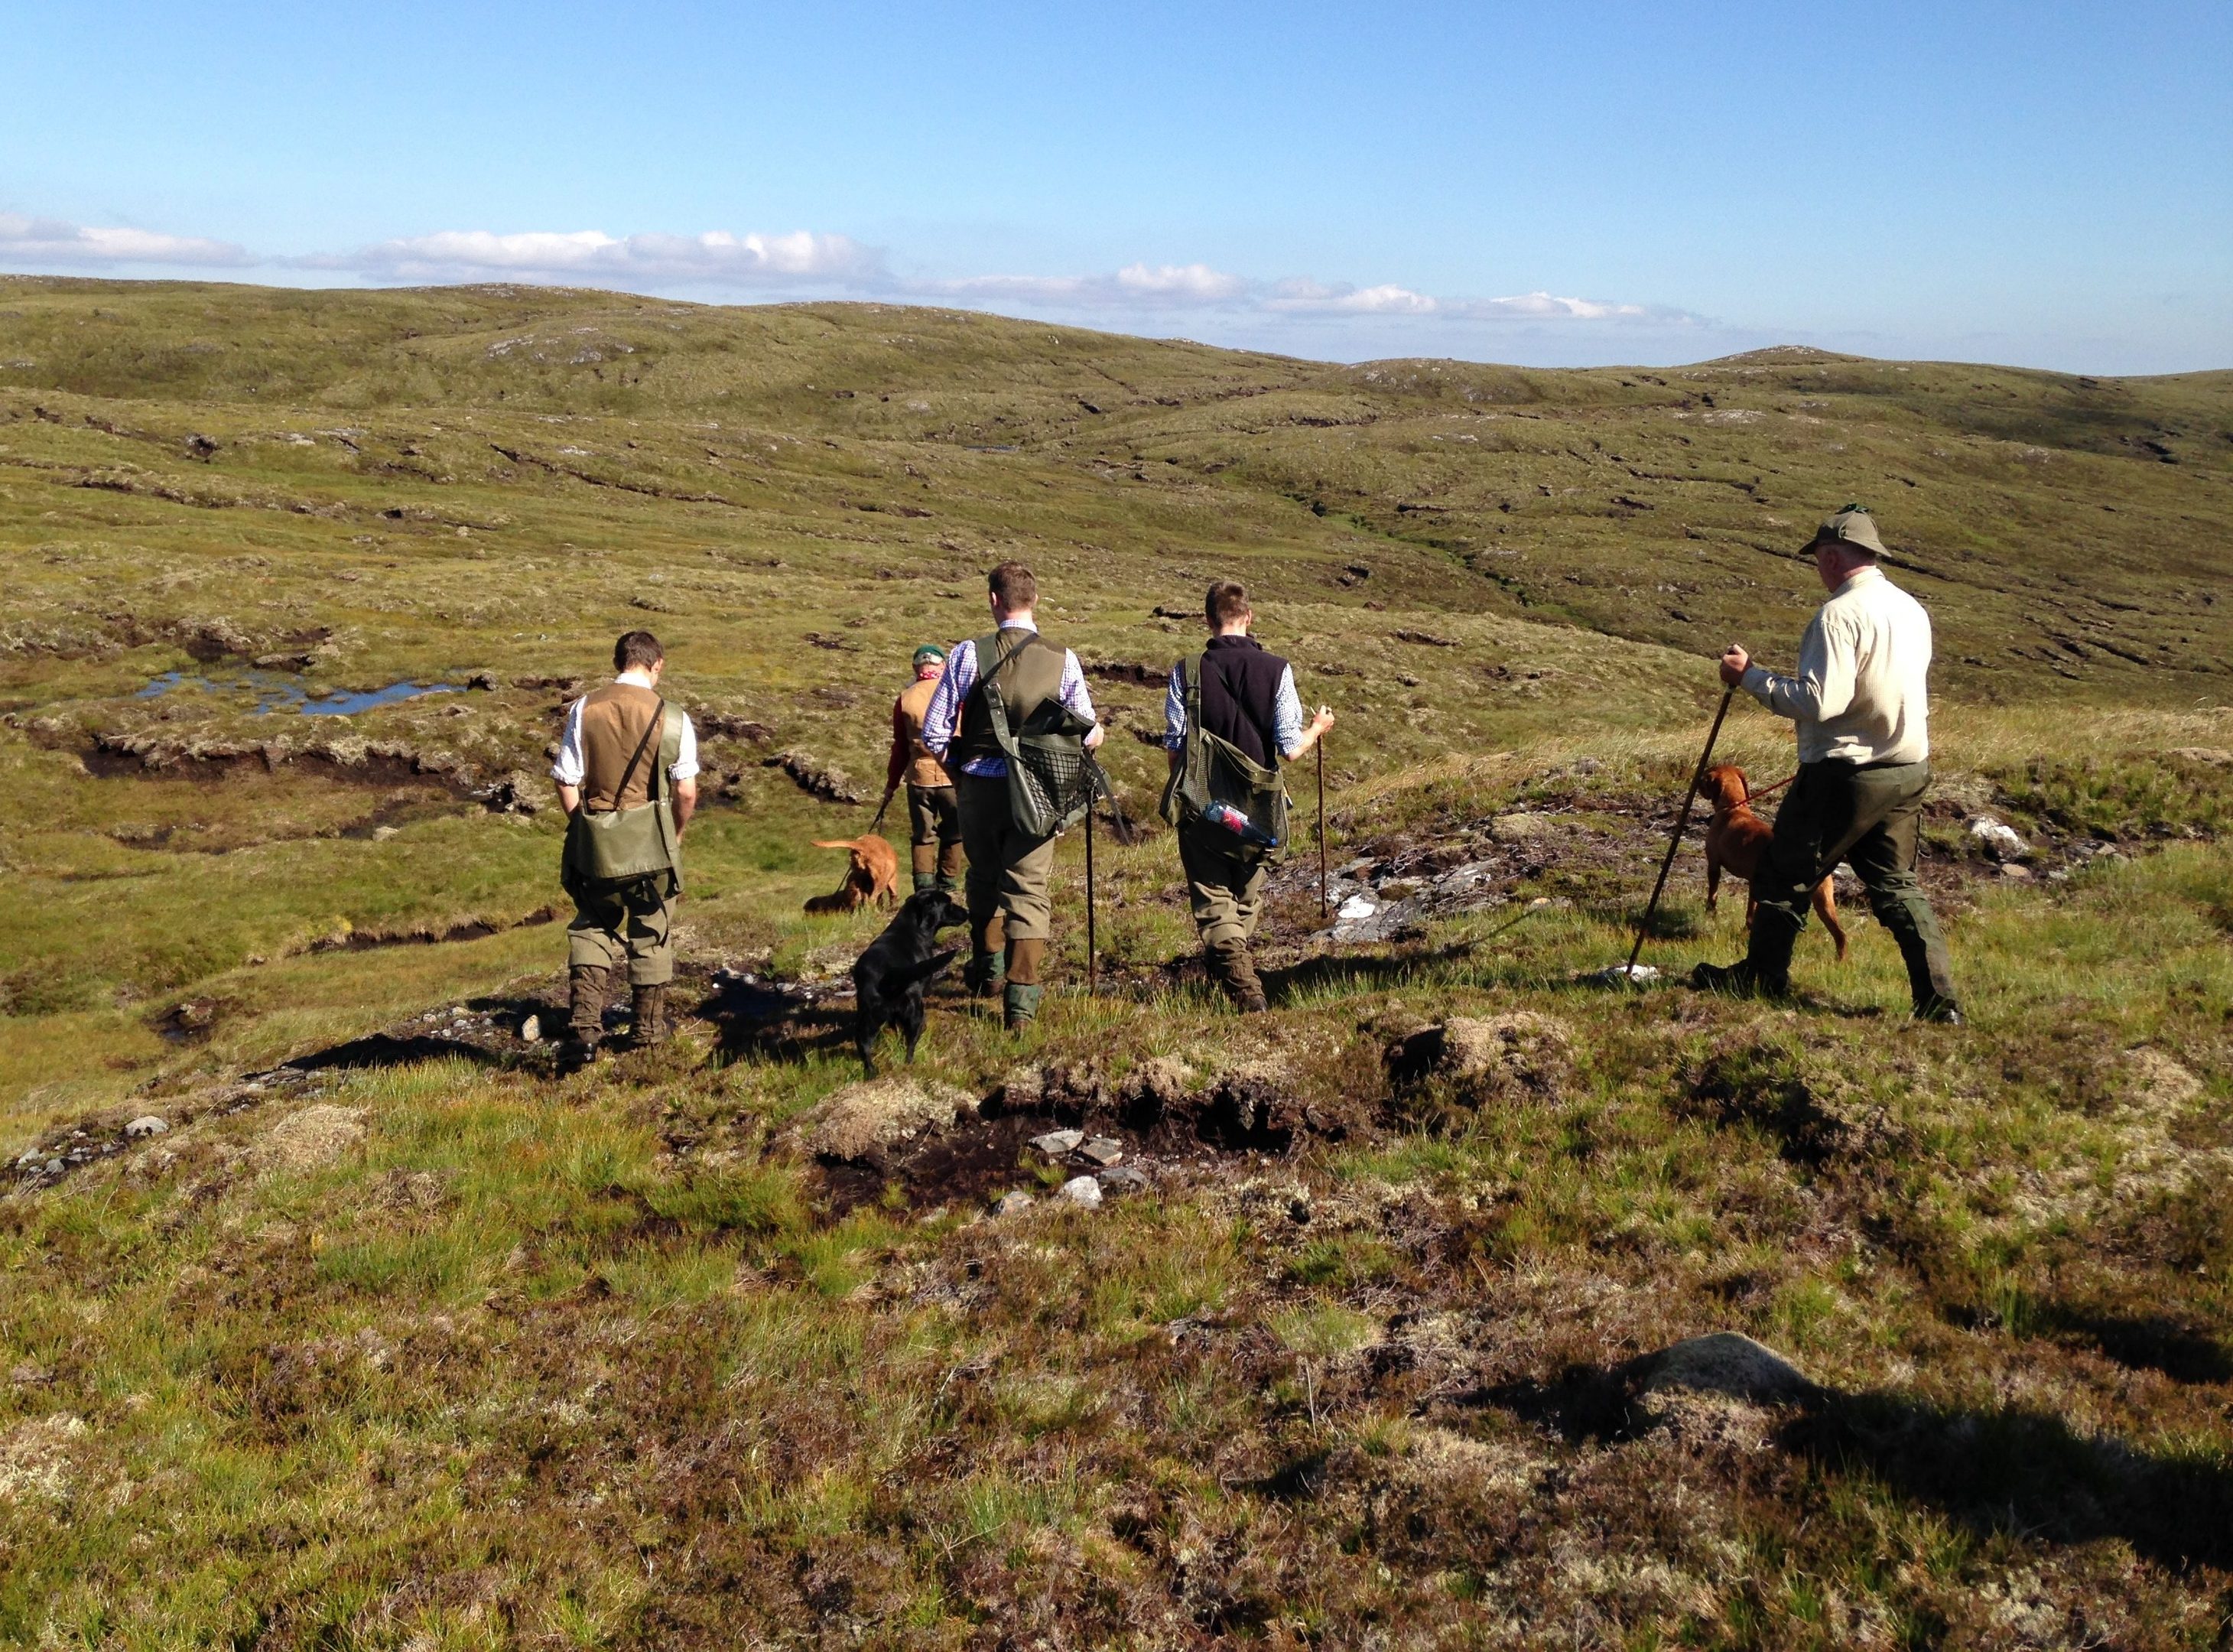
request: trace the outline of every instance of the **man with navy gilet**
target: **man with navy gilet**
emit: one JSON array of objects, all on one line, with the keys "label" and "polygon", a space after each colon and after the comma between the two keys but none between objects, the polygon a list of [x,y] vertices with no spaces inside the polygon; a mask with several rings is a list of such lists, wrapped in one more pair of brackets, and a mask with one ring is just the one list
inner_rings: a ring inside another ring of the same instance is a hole
[{"label": "man with navy gilet", "polygon": [[[1248,635],[1254,615],[1245,588],[1237,582],[1220,581],[1208,587],[1204,610],[1211,635],[1200,659],[1199,701],[1202,728],[1232,744],[1264,770],[1304,757],[1334,723],[1333,712],[1323,706],[1306,726],[1291,665]],[[1260,917],[1268,861],[1228,829],[1204,820],[1182,826],[1177,837],[1192,909],[1210,975],[1245,1013],[1263,1011],[1266,999],[1249,950]],[[1183,660],[1173,668],[1167,688],[1165,745],[1175,777],[1185,760],[1188,679],[1197,662]]]},{"label": "man with navy gilet", "polygon": [[[1042,971],[1051,933],[1051,875],[1055,837],[1028,835],[1015,825],[1009,800],[1008,764],[993,728],[983,687],[986,676],[997,683],[1011,729],[1023,725],[1050,700],[1057,700],[1090,726],[1082,741],[1090,752],[1104,739],[1076,654],[1040,636],[1035,620],[1037,582],[1026,564],[1008,561],[988,575],[988,602],[995,630],[992,636],[956,643],[924,715],[921,741],[954,781],[967,870],[964,885],[973,950],[964,979],[973,995],[1001,994],[1007,1030],[1020,1031],[1036,1019],[1042,994]],[[989,660],[979,658],[985,648],[998,650]]]},{"label": "man with navy gilet", "polygon": [[[668,1036],[665,1001],[674,971],[672,930],[681,882],[678,855],[663,868],[617,881],[585,879],[569,863],[561,875],[577,910],[569,927],[570,1031],[566,1057],[570,1065],[594,1059],[602,1038],[603,1008],[616,972],[624,970],[633,994],[630,1046],[648,1049]],[[641,808],[660,794],[654,770],[663,756],[664,700],[658,689],[664,667],[663,648],[653,633],[635,629],[619,637],[614,650],[615,680],[577,699],[570,708],[552,774],[560,802],[570,821],[578,810],[595,815]],[[693,725],[677,707],[680,737],[665,772],[676,849],[697,803],[698,746]]]}]

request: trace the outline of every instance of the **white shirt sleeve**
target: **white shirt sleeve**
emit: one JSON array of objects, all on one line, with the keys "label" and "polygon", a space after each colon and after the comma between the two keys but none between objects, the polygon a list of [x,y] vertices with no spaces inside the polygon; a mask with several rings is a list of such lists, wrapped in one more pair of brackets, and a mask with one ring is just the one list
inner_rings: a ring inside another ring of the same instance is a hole
[{"label": "white shirt sleeve", "polygon": [[1788,719],[1817,723],[1840,715],[1851,705],[1854,690],[1856,667],[1854,639],[1848,626],[1826,624],[1819,613],[1802,637],[1797,675],[1781,676],[1756,665],[1748,667],[1741,685],[1769,710]]},{"label": "white shirt sleeve", "polygon": [[683,719],[677,759],[668,769],[671,781],[679,782],[693,779],[700,773],[698,742],[693,720],[685,713]]},{"label": "white shirt sleeve", "polygon": [[1166,730],[1164,743],[1167,751],[1177,751],[1183,749],[1188,731],[1183,661],[1175,665],[1167,683],[1165,702]]},{"label": "white shirt sleeve", "polygon": [[1064,706],[1079,718],[1090,724],[1098,721],[1081,666],[1074,652],[1065,649],[1063,671],[1058,680],[1058,698]]},{"label": "white shirt sleeve", "polygon": [[577,789],[583,784],[585,770],[581,738],[582,700],[578,699],[569,707],[558,753],[550,771],[551,777],[559,784]]}]

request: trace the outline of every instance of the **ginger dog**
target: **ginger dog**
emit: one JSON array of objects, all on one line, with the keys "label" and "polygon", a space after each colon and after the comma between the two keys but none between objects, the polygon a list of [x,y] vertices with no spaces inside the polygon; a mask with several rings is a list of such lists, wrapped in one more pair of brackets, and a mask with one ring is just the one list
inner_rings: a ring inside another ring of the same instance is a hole
[{"label": "ginger dog", "polygon": [[832,894],[811,898],[804,903],[805,913],[817,915],[852,913],[870,903],[886,910],[896,904],[897,855],[893,846],[882,836],[870,834],[852,840],[816,841],[814,847],[846,849],[851,857],[844,880]]},{"label": "ginger dog", "polygon": [[[1724,871],[1748,882],[1747,926],[1748,930],[1757,902],[1748,887],[1765,859],[1773,834],[1771,826],[1759,818],[1749,807],[1749,787],[1742,770],[1735,764],[1719,764],[1707,771],[1703,790],[1714,810],[1705,836],[1709,912],[1715,910],[1719,882]],[[1835,943],[1837,959],[1842,962],[1847,956],[1848,939],[1838,919],[1832,876],[1826,875],[1813,891],[1812,905]]]}]

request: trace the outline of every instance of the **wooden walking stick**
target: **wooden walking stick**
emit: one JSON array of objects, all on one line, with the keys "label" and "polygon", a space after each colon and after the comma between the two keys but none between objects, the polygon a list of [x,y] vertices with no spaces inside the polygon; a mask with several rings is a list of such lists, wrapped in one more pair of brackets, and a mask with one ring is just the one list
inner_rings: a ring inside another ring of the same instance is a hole
[{"label": "wooden walking stick", "polygon": [[1088,967],[1089,997],[1097,996],[1097,941],[1094,816],[1097,797],[1089,783],[1089,801],[1084,820],[1085,863],[1087,903]]},{"label": "wooden walking stick", "polygon": [[1703,750],[1691,777],[1653,890],[1638,928],[1630,959],[1623,972],[1625,978],[1632,981],[1637,962],[1692,811],[1693,805],[1735,690],[1733,685],[1727,686]]},{"label": "wooden walking stick", "polygon": [[1330,902],[1325,797],[1325,741],[1322,735],[1315,745],[1317,770],[1317,835],[1320,877],[1321,919],[1323,923],[1330,918]]}]

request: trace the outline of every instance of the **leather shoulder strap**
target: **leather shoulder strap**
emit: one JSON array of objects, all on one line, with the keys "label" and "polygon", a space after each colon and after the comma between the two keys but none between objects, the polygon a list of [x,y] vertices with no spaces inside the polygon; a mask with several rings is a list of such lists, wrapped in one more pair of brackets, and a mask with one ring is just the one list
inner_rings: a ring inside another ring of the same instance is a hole
[{"label": "leather shoulder strap", "polygon": [[[663,729],[667,704],[662,699],[659,703],[641,741],[631,758],[614,793],[615,803],[625,796],[638,765]],[[650,785],[650,795],[657,796],[657,777],[655,773]]]}]

